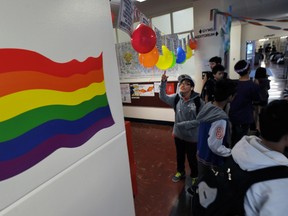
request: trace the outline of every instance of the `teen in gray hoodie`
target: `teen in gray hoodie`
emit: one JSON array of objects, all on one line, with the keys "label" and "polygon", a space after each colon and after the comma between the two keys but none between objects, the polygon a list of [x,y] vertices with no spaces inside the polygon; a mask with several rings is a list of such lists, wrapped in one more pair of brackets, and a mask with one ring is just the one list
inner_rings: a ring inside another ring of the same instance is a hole
[{"label": "teen in gray hoodie", "polygon": [[164,73],[161,79],[160,92],[159,96],[161,100],[170,106],[174,108],[175,112],[175,121],[173,129],[173,134],[176,148],[177,166],[177,173],[173,176],[172,181],[177,182],[185,178],[185,159],[187,154],[187,156],[191,172],[190,176],[195,180],[198,175],[198,171],[196,155],[197,147],[198,132],[197,128],[191,128],[191,121],[196,119],[196,116],[198,112],[204,104],[204,103],[200,98],[198,93],[194,92],[194,83],[192,79],[189,75],[184,74],[179,76],[178,79],[179,90],[177,93],[169,95],[166,94],[166,85],[168,76]]}]

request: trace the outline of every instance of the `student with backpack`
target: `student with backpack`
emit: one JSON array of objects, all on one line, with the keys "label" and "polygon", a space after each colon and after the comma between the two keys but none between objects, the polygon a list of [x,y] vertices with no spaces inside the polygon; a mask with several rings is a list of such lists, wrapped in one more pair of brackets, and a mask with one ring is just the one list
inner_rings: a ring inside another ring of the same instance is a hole
[{"label": "student with backpack", "polygon": [[[259,118],[261,138],[253,136],[244,136],[235,146],[232,150],[232,156],[235,162],[239,165],[242,170],[249,171],[258,170],[266,167],[285,166],[287,171],[288,163],[288,159],[283,155],[284,151],[288,146],[288,101],[284,100],[276,100],[269,103],[261,112]],[[249,188],[245,196],[244,204],[245,214],[250,216],[259,215],[267,215],[272,216],[287,215],[288,211],[288,206],[286,201],[288,197],[288,174],[286,178],[282,178],[269,181],[260,182],[253,185]],[[276,174],[272,174],[271,179],[276,176]]]},{"label": "student with backpack", "polygon": [[166,85],[168,77],[164,71],[164,73],[161,78],[161,81],[159,97],[165,103],[174,108],[175,114],[175,120],[173,128],[173,132],[174,140],[176,148],[177,170],[175,174],[172,178],[172,182],[178,182],[186,177],[185,172],[185,162],[186,154],[188,160],[191,171],[190,175],[193,181],[195,181],[198,175],[198,171],[196,155],[197,145],[197,136],[198,132],[197,128],[191,129],[191,121],[195,120],[197,114],[201,109],[204,103],[200,98],[199,93],[194,91],[194,82],[190,76],[186,74],[180,75],[178,78],[179,91],[177,93],[169,95],[166,94]]},{"label": "student with backpack", "polygon": [[211,72],[207,71],[204,73],[204,77],[202,77],[203,83],[203,84],[201,92],[201,97],[204,102],[207,102],[205,101],[207,96],[206,97],[207,91],[207,81],[214,78],[212,73],[212,69],[217,65],[221,65],[222,59],[221,57],[215,56],[209,59],[209,66],[211,70]]},{"label": "student with backpack", "polygon": [[212,69],[212,73],[213,77],[208,80],[207,80],[206,84],[206,88],[205,103],[208,103],[210,101],[214,101],[214,90],[216,81],[223,79],[224,75],[224,71],[225,69],[223,65],[219,64],[216,64]]},{"label": "student with backpack", "polygon": [[222,166],[224,162],[225,158],[231,155],[230,142],[229,135],[230,137],[230,132],[229,119],[227,114],[224,110],[225,106],[232,101],[233,98],[236,91],[236,83],[229,79],[223,79],[225,80],[220,80],[215,83],[214,98],[214,102],[208,102],[202,109],[197,116],[197,120],[199,123],[198,142],[197,147],[198,169],[198,177],[200,178],[207,173],[207,169],[209,172],[211,168]]},{"label": "student with backpack", "polygon": [[202,216],[256,216],[261,215],[278,216],[286,215],[288,211],[288,206],[286,200],[288,196],[288,158],[284,155],[285,151],[288,147],[288,100],[275,100],[264,107],[260,114],[260,122],[261,138],[252,135],[243,137],[232,149],[231,157],[228,157],[221,169],[212,169],[198,181],[198,187],[192,199],[192,205],[193,215]]}]

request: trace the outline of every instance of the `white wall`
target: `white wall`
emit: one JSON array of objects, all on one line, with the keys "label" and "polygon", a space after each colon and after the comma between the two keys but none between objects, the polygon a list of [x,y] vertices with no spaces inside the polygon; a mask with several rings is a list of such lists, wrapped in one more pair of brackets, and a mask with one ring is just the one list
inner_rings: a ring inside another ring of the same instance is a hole
[{"label": "white wall", "polygon": [[[27,0],[23,1],[11,0],[2,0],[0,10],[0,27],[2,31],[0,35],[0,48],[14,48],[30,50],[38,53],[55,62],[63,63],[75,60],[82,62],[89,57],[98,57],[102,52],[103,58],[103,67],[106,93],[114,122],[112,126],[101,130],[81,146],[73,148],[60,148],[29,169],[13,177],[0,181],[0,216],[6,216],[27,215],[31,216],[46,215],[60,216],[99,215],[108,216],[119,215],[126,216],[135,215],[127,151],[118,72],[114,43],[111,15],[109,1],[103,0],[88,0],[84,1],[72,0],[52,1]],[[9,110],[9,107],[4,107],[2,111]],[[22,106],[15,101],[15,106]]]},{"label": "white wall", "polygon": [[81,215],[90,216],[100,215],[107,216],[131,216],[135,215],[133,203],[133,199],[131,189],[129,171],[129,163],[126,154],[126,141],[125,134],[123,133],[104,144],[98,149],[92,152],[62,172],[58,174],[48,181],[33,190],[0,212],[0,216],[40,216],[77,216]]}]

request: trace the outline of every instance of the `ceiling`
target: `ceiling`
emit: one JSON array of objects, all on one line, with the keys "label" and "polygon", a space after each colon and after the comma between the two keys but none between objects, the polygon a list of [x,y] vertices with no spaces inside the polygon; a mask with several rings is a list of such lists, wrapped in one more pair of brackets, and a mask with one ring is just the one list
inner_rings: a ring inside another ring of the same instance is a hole
[{"label": "ceiling", "polygon": [[[255,18],[266,18],[271,19],[284,18],[288,18],[288,0],[223,0],[226,6],[232,6],[233,15]],[[135,1],[135,5],[146,17],[150,18],[191,7],[193,7],[193,3],[196,2],[203,1],[204,4],[206,0],[147,0],[141,3]],[[111,9],[116,19],[118,16],[118,12],[120,0],[110,0]],[[214,6],[217,8],[217,5]]]}]

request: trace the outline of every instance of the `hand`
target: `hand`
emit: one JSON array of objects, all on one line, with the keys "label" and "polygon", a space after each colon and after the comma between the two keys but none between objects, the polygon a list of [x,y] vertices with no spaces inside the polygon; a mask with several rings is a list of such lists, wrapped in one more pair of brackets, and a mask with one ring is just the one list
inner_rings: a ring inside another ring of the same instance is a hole
[{"label": "hand", "polygon": [[166,75],[166,71],[164,71],[163,75],[162,73],[161,81],[163,82],[167,82],[167,80],[169,76]]},{"label": "hand", "polygon": [[184,121],[176,123],[176,125],[175,126],[179,128],[181,128],[185,127],[186,123],[187,122]]}]

